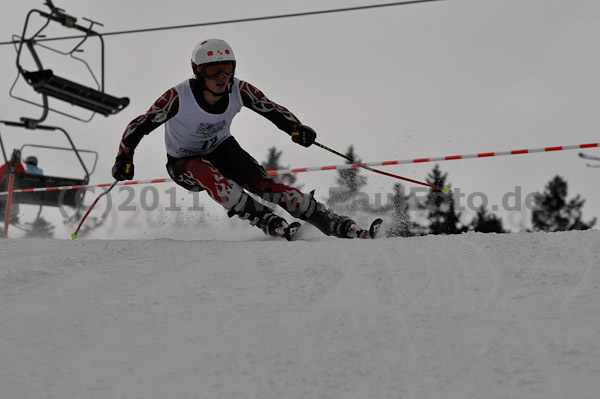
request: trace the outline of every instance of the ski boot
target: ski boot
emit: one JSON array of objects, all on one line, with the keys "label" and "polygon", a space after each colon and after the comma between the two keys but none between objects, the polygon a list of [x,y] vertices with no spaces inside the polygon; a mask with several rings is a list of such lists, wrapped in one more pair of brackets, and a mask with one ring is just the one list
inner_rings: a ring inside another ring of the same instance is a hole
[{"label": "ski boot", "polygon": [[326,235],[341,238],[374,238],[383,220],[377,218],[368,230],[362,229],[355,221],[348,217],[339,215],[329,209],[323,204],[317,201],[311,195],[311,202],[307,211],[300,219],[305,220],[314,226]]},{"label": "ski boot", "polygon": [[283,237],[290,241],[292,240],[294,235],[300,227],[300,223],[295,222],[290,225],[286,220],[274,213],[272,209],[259,203],[245,192],[236,206],[230,209],[227,214],[229,218],[236,215],[243,220],[249,220],[250,225],[260,228],[267,236],[278,237]]}]

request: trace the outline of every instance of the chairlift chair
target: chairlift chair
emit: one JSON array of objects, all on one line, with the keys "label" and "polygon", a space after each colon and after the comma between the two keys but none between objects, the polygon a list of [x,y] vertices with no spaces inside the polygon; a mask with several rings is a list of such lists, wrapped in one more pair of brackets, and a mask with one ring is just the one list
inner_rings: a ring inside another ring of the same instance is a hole
[{"label": "chairlift chair", "polygon": [[[77,24],[77,19],[67,14],[61,9],[54,6],[51,0],[46,0],[45,4],[51,9],[50,13],[35,9],[29,11],[17,47],[17,68],[20,74],[34,90],[42,95],[42,105],[16,96],[12,92],[15,85],[10,90],[11,97],[42,107],[44,112],[41,117],[37,119],[22,117],[21,121],[30,127],[34,127],[45,120],[50,110],[66,116],[88,123],[96,112],[106,116],[118,113],[129,104],[129,99],[125,97],[115,97],[104,92],[104,41],[101,34],[92,29],[95,24],[103,26],[99,23],[86,18],[82,18],[90,23],[89,28]],[[56,75],[53,70],[44,68],[35,47],[43,36],[42,32],[52,22],[57,22],[65,27],[86,33],[79,42],[71,51],[64,53],[52,50],[69,56],[85,64],[99,87],[91,88]],[[100,60],[100,83],[96,78],[88,64],[82,59],[73,56],[74,53],[83,51],[80,47],[91,36],[98,38],[100,42],[101,55]],[[51,108],[48,102],[48,97],[53,97],[71,104],[94,112],[88,120],[84,120],[74,115]],[[31,36],[27,38],[27,33],[30,17],[36,13],[47,20],[43,27]],[[34,71],[26,71],[21,64],[21,56],[24,46],[28,49],[38,69]]]},{"label": "chairlift chair", "polygon": [[[59,127],[41,125],[37,125],[35,129],[50,131],[54,131],[58,130],[64,134],[70,144],[70,147],[60,147],[32,144],[25,144],[18,150],[19,154],[27,147],[31,147],[74,152],[83,170],[83,177],[63,177],[44,175],[37,175],[24,172],[19,172],[15,173],[14,190],[37,188],[43,188],[65,186],[84,186],[88,184],[90,176],[95,171],[98,155],[96,151],[77,149],[67,132],[63,129]],[[75,207],[81,206],[86,189],[71,189],[69,190],[46,190],[42,191],[13,193],[13,203],[58,207],[64,206]],[[89,153],[94,155],[93,167],[89,170],[80,155],[82,153]],[[0,121],[0,123],[8,126],[32,129],[25,122],[21,123],[5,121]],[[3,179],[4,176],[0,176],[0,192],[7,191],[8,185],[8,179]],[[8,160],[0,133],[0,146],[4,160],[4,164],[8,164]]]}]

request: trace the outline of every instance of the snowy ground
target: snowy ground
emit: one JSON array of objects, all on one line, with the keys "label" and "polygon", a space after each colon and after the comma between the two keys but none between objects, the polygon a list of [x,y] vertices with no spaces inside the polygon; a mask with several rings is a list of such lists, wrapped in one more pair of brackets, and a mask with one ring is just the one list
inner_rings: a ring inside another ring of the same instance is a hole
[{"label": "snowy ground", "polygon": [[0,241],[0,397],[21,399],[60,398],[171,398],[280,398],[523,399],[597,399],[600,394],[600,231],[496,235],[468,234],[459,236],[345,241],[312,235],[298,242],[270,241],[253,231],[243,241],[211,240],[38,240],[10,239]]}]

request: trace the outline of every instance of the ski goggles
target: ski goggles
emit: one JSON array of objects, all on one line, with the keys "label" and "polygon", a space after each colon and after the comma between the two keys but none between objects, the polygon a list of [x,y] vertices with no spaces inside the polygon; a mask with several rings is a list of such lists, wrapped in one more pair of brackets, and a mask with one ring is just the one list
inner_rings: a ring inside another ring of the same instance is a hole
[{"label": "ski goggles", "polygon": [[233,75],[233,67],[232,63],[223,63],[221,64],[206,64],[200,66],[200,72],[202,76],[208,79],[212,80],[217,79],[220,74],[223,74],[227,79]]}]

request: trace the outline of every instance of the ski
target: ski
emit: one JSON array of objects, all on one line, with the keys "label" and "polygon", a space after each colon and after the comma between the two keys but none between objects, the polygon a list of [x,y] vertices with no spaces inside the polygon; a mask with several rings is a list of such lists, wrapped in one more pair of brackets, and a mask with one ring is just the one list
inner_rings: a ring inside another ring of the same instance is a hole
[{"label": "ski", "polygon": [[[349,234],[349,238],[370,239],[376,238],[378,232],[383,222],[383,219],[378,218],[371,223],[369,229],[362,229],[357,225],[353,225]],[[302,224],[298,222],[294,222],[287,226],[284,231],[282,237],[289,241],[294,241],[301,235],[297,233],[299,233],[302,227]]]},{"label": "ski", "polygon": [[367,229],[363,229],[357,228],[356,233],[356,238],[365,239],[372,239],[376,238],[376,236],[383,222],[382,218],[378,218],[372,222],[368,230]]},{"label": "ski", "polygon": [[376,238],[378,232],[383,222],[384,221],[380,218],[377,218],[377,219],[373,221],[369,229],[369,238],[373,238],[372,239]]},{"label": "ski", "polygon": [[293,222],[285,229],[283,237],[284,236],[288,241],[292,241],[294,240],[296,235],[302,226],[302,224],[298,222]]}]

